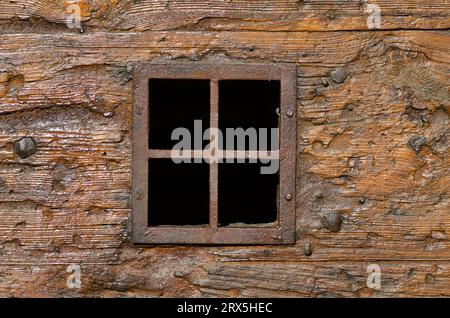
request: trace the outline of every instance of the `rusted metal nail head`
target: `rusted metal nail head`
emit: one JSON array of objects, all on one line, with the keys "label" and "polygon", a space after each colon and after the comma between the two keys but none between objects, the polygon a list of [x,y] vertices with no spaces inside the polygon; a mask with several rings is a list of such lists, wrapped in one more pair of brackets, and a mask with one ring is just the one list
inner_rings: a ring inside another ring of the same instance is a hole
[{"label": "rusted metal nail head", "polygon": [[28,137],[24,137],[17,141],[16,140],[14,148],[17,156],[22,159],[28,158],[36,152],[36,141],[32,138]]},{"label": "rusted metal nail head", "polygon": [[311,256],[312,254],[312,244],[310,242],[306,242],[304,246],[304,255],[307,256]]},{"label": "rusted metal nail head", "polygon": [[330,73],[330,77],[332,81],[338,84],[345,82],[345,81],[348,76],[348,74],[344,67],[338,67]]},{"label": "rusted metal nail head", "polygon": [[143,198],[143,193],[141,191],[137,191],[136,194],[136,199],[138,200],[142,200]]},{"label": "rusted metal nail head", "polygon": [[288,201],[291,201],[292,199],[292,195],[288,193],[288,194],[285,195],[285,199]]},{"label": "rusted metal nail head", "polygon": [[293,111],[291,108],[289,111],[288,109],[287,116],[288,118],[289,116],[289,118],[293,116]]},{"label": "rusted metal nail head", "polygon": [[325,227],[332,232],[338,232],[341,230],[341,226],[343,221],[342,215],[338,213],[334,212],[329,212],[323,217],[322,222]]},{"label": "rusted metal nail head", "polygon": [[183,271],[176,271],[174,274],[175,277],[179,278],[183,278],[188,276],[189,274],[187,272]]}]

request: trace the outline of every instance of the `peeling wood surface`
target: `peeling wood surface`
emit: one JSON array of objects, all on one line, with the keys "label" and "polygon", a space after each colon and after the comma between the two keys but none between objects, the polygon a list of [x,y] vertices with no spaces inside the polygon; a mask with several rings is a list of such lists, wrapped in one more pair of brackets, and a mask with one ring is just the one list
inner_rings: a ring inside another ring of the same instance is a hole
[{"label": "peeling wood surface", "polygon": [[[65,12],[58,1],[0,1],[0,208],[0,296],[205,296],[294,296],[324,297],[431,296],[450,296],[449,115],[450,34],[448,1],[374,1],[382,8],[383,30],[366,30],[366,16],[361,16],[359,3],[351,1],[107,1],[89,1],[82,7],[84,34],[75,33],[65,26]],[[230,62],[289,62],[298,64],[297,244],[285,247],[257,247],[133,246],[129,241],[131,174],[131,72],[134,61],[181,62],[185,61]],[[26,159],[19,159],[14,152],[14,142],[25,136],[33,137],[37,143],[37,153]],[[366,287],[367,265],[374,263],[382,267],[382,289],[377,291]],[[82,287],[79,291],[68,289],[66,267],[70,264],[82,264]],[[324,227],[324,217],[330,213],[342,215],[342,227],[334,232]],[[312,243],[312,256],[304,256],[304,243]]]}]

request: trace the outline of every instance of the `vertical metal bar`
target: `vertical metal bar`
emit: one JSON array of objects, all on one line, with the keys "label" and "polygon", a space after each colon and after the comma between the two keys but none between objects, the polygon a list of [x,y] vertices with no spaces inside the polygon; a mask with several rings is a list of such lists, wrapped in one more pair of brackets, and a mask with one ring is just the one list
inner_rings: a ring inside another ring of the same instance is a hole
[{"label": "vertical metal bar", "polygon": [[282,155],[280,159],[280,206],[279,223],[283,229],[282,240],[287,243],[295,243],[295,228],[296,192],[296,145],[297,125],[296,121],[297,107],[297,65],[281,65],[281,97],[280,114],[281,118],[280,137],[280,148],[279,150]]},{"label": "vertical metal bar", "polygon": [[133,85],[134,92],[133,109],[133,144],[132,148],[133,156],[133,185],[132,202],[133,206],[132,225],[133,229],[132,233],[134,241],[139,241],[143,237],[148,225],[148,181],[149,161],[146,155],[148,151],[149,107],[149,85],[148,78],[143,74],[141,69],[135,69]]},{"label": "vertical metal bar", "polygon": [[[218,163],[214,161],[210,161],[210,223],[210,227],[214,229],[218,229]],[[213,128],[218,128],[218,122],[219,116],[218,111],[219,97],[218,80],[215,79],[210,81],[210,124],[211,132]],[[218,140],[215,140],[215,148],[217,152]]]}]

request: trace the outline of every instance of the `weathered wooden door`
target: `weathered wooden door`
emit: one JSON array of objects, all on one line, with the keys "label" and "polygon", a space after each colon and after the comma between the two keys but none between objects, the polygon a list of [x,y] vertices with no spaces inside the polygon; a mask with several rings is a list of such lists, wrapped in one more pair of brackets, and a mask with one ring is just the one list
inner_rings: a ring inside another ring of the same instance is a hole
[{"label": "weathered wooden door", "polygon": [[[252,1],[157,1],[86,1],[0,1],[0,296],[296,296],[311,297],[334,296],[364,297],[373,296],[450,296],[449,129],[450,2],[445,0],[423,1],[320,1],[316,0]],[[296,196],[296,245],[268,246],[136,246],[130,240],[132,169],[132,69],[136,62],[269,63],[293,63],[297,65]],[[68,281],[69,275],[79,275],[79,280]]]}]

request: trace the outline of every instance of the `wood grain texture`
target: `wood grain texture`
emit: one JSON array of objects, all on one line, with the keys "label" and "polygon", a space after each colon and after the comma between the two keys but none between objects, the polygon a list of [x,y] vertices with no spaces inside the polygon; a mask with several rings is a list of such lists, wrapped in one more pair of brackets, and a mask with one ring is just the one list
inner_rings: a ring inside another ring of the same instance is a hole
[{"label": "wood grain texture", "polygon": [[[140,1],[128,0],[121,1],[79,0],[84,31],[105,31],[118,32],[122,31],[173,30],[222,31],[320,31],[345,30],[368,30],[367,20],[373,12],[371,5],[376,5],[381,15],[381,29],[448,29],[450,25],[450,3],[445,0],[410,0],[406,1],[376,0],[367,1],[361,0],[279,0],[275,1],[261,0],[209,0],[205,1],[163,0],[144,0]],[[51,30],[67,30],[67,6],[74,1],[45,0],[22,0],[12,1],[2,0],[0,15],[1,32],[41,32]]]},{"label": "wood grain texture", "polygon": [[189,249],[178,248],[176,251],[169,249],[142,252],[132,251],[123,256],[121,266],[107,265],[81,265],[81,289],[68,289],[66,285],[67,275],[65,265],[39,266],[0,266],[0,296],[31,297],[80,297],[88,295],[98,297],[261,297],[431,297],[449,297],[450,270],[448,262],[377,262],[381,269],[381,289],[377,290],[367,288],[367,266],[372,263],[360,262],[317,262],[301,263],[295,262],[263,263],[220,263],[203,249],[196,255]]},{"label": "wood grain texture", "polygon": [[[290,1],[166,2],[149,1],[91,2],[84,9],[85,34],[69,33],[55,1],[5,1],[0,3],[0,22],[5,26],[0,37],[0,296],[227,296],[308,296],[313,297],[450,296],[450,275],[449,124],[450,32],[445,30],[327,31],[364,29],[365,20],[351,19],[354,2],[304,1],[300,10]],[[285,247],[263,246],[256,247],[134,246],[129,241],[131,174],[131,138],[132,66],[139,61],[173,62],[194,61],[226,63],[288,62],[298,64],[297,244]],[[377,2],[396,18],[386,28],[401,29],[405,19],[415,21],[409,28],[448,28],[448,2],[426,1],[420,6],[414,1],[398,3]],[[13,143],[25,135],[37,140],[37,153],[26,159],[18,159],[14,153]],[[376,291],[365,287],[367,264],[380,264],[382,272],[382,290]],[[83,288],[71,291],[65,284],[67,264],[81,264]],[[343,218],[342,228],[336,233],[324,228],[323,217],[328,213],[339,213]],[[341,13],[335,24],[324,24],[323,19],[332,8]],[[316,24],[302,18],[308,5],[320,19]],[[332,74],[338,68],[346,75],[340,84]],[[304,256],[304,245],[312,243],[312,256]],[[213,19],[200,17],[213,16],[216,11],[224,15]],[[291,15],[292,20],[276,18]]]}]

